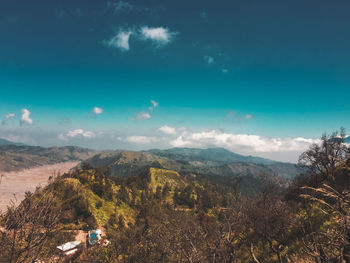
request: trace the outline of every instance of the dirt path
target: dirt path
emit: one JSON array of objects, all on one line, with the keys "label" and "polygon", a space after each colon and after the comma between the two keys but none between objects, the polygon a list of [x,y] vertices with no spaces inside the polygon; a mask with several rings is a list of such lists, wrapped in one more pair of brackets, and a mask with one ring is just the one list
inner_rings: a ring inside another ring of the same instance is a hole
[{"label": "dirt path", "polygon": [[59,163],[51,165],[46,165],[16,172],[2,173],[0,171],[0,211],[4,211],[11,200],[14,200],[14,193],[18,204],[24,197],[24,193],[27,191],[34,191],[38,185],[45,186],[47,183],[49,177],[55,174],[61,173],[61,174],[66,172],[77,165],[80,162],[67,162],[63,163]]}]

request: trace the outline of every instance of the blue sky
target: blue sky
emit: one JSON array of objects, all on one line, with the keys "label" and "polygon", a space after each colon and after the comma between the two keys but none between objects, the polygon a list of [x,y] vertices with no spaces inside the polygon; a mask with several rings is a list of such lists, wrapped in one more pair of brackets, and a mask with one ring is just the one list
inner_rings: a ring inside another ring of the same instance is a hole
[{"label": "blue sky", "polygon": [[350,1],[297,0],[293,1],[237,1],[233,0],[203,1],[111,1],[32,1],[2,0],[0,11],[0,115],[3,120],[0,129],[0,137],[37,145],[77,145],[102,149],[109,148],[146,149],[155,147],[166,148],[177,146],[198,147],[221,146],[239,153],[257,155],[285,161],[295,161],[298,154],[325,132],[330,132],[341,127],[350,128],[350,73],[350,19],[347,12],[350,7]]}]

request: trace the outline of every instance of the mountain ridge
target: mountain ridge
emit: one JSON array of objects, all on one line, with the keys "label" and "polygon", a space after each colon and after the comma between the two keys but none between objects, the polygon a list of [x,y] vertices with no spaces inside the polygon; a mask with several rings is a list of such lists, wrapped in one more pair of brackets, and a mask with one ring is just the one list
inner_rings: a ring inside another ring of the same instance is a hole
[{"label": "mountain ridge", "polygon": [[0,171],[3,172],[17,171],[25,169],[44,165],[70,161],[81,161],[89,158],[99,152],[99,151],[74,146],[56,147],[52,147],[48,148],[37,146],[30,146],[4,145],[0,145]]},{"label": "mountain ridge", "polygon": [[[207,148],[188,148],[176,147],[172,148],[163,150],[159,149],[151,149],[145,152],[150,152],[159,155],[163,156],[167,154],[176,156],[177,155],[185,156],[189,158],[198,158],[214,160],[224,162],[250,162],[260,164],[271,164],[280,163],[280,162],[260,157],[252,156],[251,155],[247,156],[235,153],[228,150],[224,148],[219,147]],[[215,155],[215,158],[212,156]]]},{"label": "mountain ridge", "polygon": [[294,164],[290,163],[282,163],[262,158],[248,157],[233,153],[227,150],[220,148],[199,149],[195,148],[175,148],[164,150],[154,149],[147,151],[119,151],[107,153],[100,153],[84,161],[93,167],[98,168],[109,167],[112,176],[117,176],[124,177],[137,175],[141,171],[147,167],[151,167],[176,171],[182,174],[195,174],[207,176],[252,176],[256,177],[262,174],[278,174],[285,179],[289,179],[293,178],[300,173],[300,168]]},{"label": "mountain ridge", "polygon": [[0,146],[7,145],[22,146],[26,146],[26,144],[17,142],[10,141],[2,138],[0,138]]}]

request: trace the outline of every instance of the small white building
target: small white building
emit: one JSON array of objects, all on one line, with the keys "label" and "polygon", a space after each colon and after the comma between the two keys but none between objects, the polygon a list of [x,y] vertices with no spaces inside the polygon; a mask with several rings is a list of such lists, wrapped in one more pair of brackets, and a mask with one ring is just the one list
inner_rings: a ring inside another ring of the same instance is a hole
[{"label": "small white building", "polygon": [[67,256],[75,254],[78,250],[78,248],[77,247],[82,243],[79,241],[70,241],[72,242],[68,242],[59,246],[56,247],[60,250]]}]

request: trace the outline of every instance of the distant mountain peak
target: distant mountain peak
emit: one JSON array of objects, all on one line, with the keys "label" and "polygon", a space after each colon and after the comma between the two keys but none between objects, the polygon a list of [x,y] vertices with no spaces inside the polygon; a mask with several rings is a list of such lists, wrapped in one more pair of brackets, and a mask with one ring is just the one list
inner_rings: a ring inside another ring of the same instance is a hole
[{"label": "distant mountain peak", "polygon": [[25,144],[16,142],[14,142],[1,138],[0,139],[0,146],[4,145],[8,145],[21,146],[25,146]]}]

